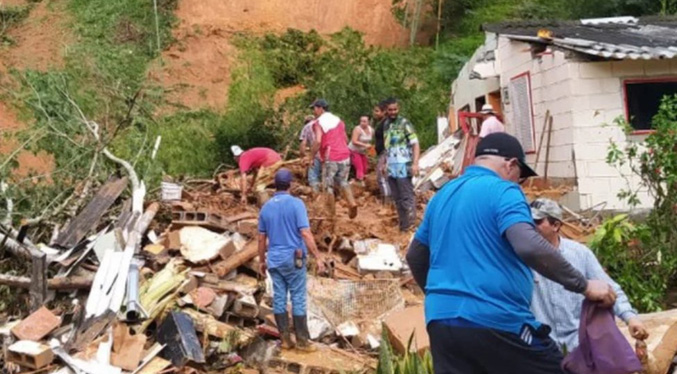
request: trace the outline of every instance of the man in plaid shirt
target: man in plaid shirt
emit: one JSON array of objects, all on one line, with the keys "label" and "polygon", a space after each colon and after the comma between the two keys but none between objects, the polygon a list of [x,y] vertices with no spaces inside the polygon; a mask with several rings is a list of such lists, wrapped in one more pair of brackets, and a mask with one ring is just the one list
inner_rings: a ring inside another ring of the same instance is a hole
[{"label": "man in plaid shirt", "polygon": [[[562,224],[562,210],[556,202],[550,199],[540,198],[531,203],[531,211],[537,228],[544,238],[557,248],[568,262],[588,279],[604,280],[612,286],[617,296],[613,309],[615,315],[624,321],[628,326],[631,336],[642,341],[648,337],[648,332],[637,316],[637,312],[632,307],[626,295],[617,283],[608,276],[591,250],[580,243],[561,237],[560,232]],[[534,272],[534,289],[531,308],[534,315],[538,321],[550,326],[552,330],[550,336],[563,351],[570,352],[578,346],[578,333],[581,312],[584,296],[566,290],[560,285]]]}]

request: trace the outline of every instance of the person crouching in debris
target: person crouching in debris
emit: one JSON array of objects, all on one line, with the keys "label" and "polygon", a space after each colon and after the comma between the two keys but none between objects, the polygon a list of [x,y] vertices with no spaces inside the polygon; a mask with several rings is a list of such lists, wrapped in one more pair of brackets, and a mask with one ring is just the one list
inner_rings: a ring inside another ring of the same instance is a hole
[{"label": "person crouching in debris", "polygon": [[329,105],[325,99],[318,99],[311,104],[316,120],[314,124],[315,143],[312,148],[310,157],[314,157],[318,152],[323,164],[323,186],[327,195],[327,202],[330,215],[334,216],[335,207],[334,184],[339,184],[349,205],[349,215],[351,219],[357,217],[357,205],[348,180],[350,169],[350,151],[348,147],[346,131],[344,122],[337,116],[329,112]]},{"label": "person crouching in debris", "polygon": [[562,285],[566,289],[609,307],[615,303],[615,294],[611,286],[603,280],[590,280],[577,270],[536,231],[527,200],[518,183],[537,174],[526,164],[523,148],[515,137],[505,133],[494,133],[481,140],[476,149],[474,165],[468,167],[462,175],[444,186],[428,203],[423,220],[412,241],[406,257],[415,281],[425,292],[425,315],[435,373],[536,374],[564,373],[560,366],[563,356],[549,336],[549,328],[537,321],[530,309],[534,281],[532,269]]},{"label": "person crouching in debris", "polygon": [[[247,182],[247,173],[254,173],[252,184],[259,200],[259,204],[263,204],[267,199],[265,195],[265,188],[270,181],[265,178],[259,178],[260,173],[263,169],[270,168],[266,173],[271,174],[274,172],[276,164],[281,163],[281,157],[277,152],[269,148],[260,147],[251,149],[244,151],[238,145],[232,145],[231,150],[239,167],[241,175],[241,204],[247,204],[247,195],[250,189]],[[257,185],[257,178],[259,181]]]},{"label": "person crouching in debris", "polygon": [[[614,290],[617,296],[613,309],[614,314],[627,324],[631,336],[638,340],[645,340],[649,334],[620,286],[608,276],[591,250],[587,247],[577,242],[561,237],[560,232],[562,225],[562,210],[556,202],[550,199],[540,198],[531,203],[531,211],[536,227],[541,234],[571,265],[582,273],[587,279],[599,279],[608,282]],[[549,325],[552,329],[550,336],[563,352],[570,352],[577,347],[579,342],[578,335],[582,307],[584,296],[565,290],[562,286],[535,273],[534,278],[534,288],[531,309],[538,321]]]},{"label": "person crouching in debris", "polygon": [[401,232],[408,231],[415,222],[415,196],[412,177],[417,176],[419,169],[418,165],[420,154],[420,147],[415,130],[411,122],[399,114],[399,102],[395,99],[389,99],[387,109],[387,118],[384,124],[385,129],[384,144],[387,155],[386,166],[390,191],[395,202],[399,220],[399,227]]},{"label": "person crouching in debris", "polygon": [[355,127],[352,133],[351,141],[348,146],[351,152],[351,159],[356,175],[357,182],[362,186],[364,186],[364,179],[368,169],[369,160],[368,159],[367,153],[372,141],[373,135],[373,130],[369,123],[369,116],[365,115],[360,117],[359,125]]},{"label": "person crouching in debris", "polygon": [[316,349],[309,341],[310,337],[307,323],[306,306],[307,291],[306,286],[307,249],[311,252],[316,259],[318,273],[324,273],[325,269],[323,259],[318,250],[311,232],[306,208],[302,200],[288,193],[292,180],[292,174],[288,169],[282,168],[275,175],[274,181],[277,192],[261,209],[259,217],[259,229],[258,244],[261,273],[265,276],[267,270],[273,282],[273,306],[276,323],[282,337],[282,348],[293,348],[294,344],[291,339],[287,310],[287,294],[291,299],[293,320],[296,338],[296,347],[301,350],[312,351]]},{"label": "person crouching in debris", "polygon": [[505,132],[505,127],[501,121],[497,117],[492,105],[490,104],[484,104],[480,112],[482,116],[482,122],[479,137],[484,138],[490,134],[500,132]]}]

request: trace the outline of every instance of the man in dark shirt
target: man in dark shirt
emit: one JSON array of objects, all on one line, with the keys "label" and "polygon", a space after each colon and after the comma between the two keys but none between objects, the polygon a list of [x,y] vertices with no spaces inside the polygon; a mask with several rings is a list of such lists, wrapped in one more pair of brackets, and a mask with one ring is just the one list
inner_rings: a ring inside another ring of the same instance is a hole
[{"label": "man in dark shirt", "polygon": [[387,158],[384,141],[386,129],[385,126],[386,113],[389,100],[383,100],[376,105],[373,109],[373,115],[375,131],[374,135],[375,143],[375,149],[378,157],[377,172],[377,179],[384,203],[390,199],[391,194],[388,182],[388,174],[383,172],[383,171]]}]

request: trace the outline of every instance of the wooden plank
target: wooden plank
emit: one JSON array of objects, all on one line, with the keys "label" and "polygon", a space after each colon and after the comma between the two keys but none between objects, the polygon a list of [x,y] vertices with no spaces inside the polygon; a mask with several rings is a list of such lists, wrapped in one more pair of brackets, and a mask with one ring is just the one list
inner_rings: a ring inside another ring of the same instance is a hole
[{"label": "wooden plank", "polygon": [[544,172],[544,179],[547,184],[548,177],[548,173],[550,157],[550,152],[551,140],[553,121],[553,116],[549,117],[548,126],[548,133],[546,146],[546,150]]},{"label": "wooden plank", "polygon": [[42,307],[45,301],[47,294],[47,269],[46,254],[41,252],[32,255],[32,274],[29,295],[30,293],[30,307],[31,313]]},{"label": "wooden plank", "polygon": [[56,240],[55,245],[65,248],[69,248],[78,244],[97,224],[101,218],[110,207],[121,194],[128,184],[128,177],[112,180],[108,182],[98,191],[96,195],[90,202],[71,223],[68,227],[61,232]]}]

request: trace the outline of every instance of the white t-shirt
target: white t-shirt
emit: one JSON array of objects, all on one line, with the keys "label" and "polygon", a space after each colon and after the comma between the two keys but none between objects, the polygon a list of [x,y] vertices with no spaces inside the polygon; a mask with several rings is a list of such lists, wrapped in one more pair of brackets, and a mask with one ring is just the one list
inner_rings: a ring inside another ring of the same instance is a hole
[{"label": "white t-shirt", "polygon": [[483,138],[493,133],[501,132],[505,132],[505,127],[495,116],[491,116],[482,123],[480,132],[479,137]]}]

